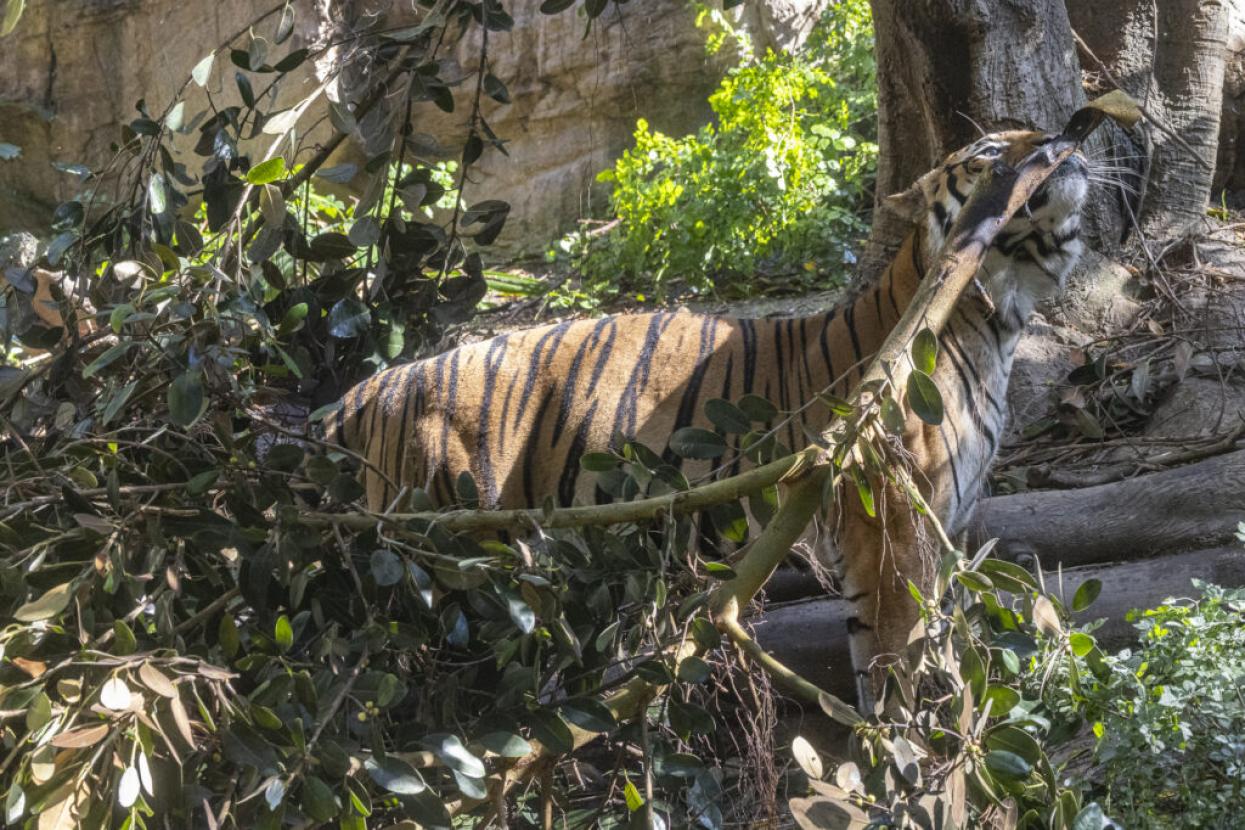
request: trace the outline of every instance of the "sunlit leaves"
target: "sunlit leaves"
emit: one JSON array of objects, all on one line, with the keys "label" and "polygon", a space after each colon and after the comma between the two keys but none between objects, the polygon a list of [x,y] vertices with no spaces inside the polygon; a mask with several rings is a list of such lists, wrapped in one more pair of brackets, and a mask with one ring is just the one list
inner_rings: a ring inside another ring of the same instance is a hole
[{"label": "sunlit leaves", "polygon": [[256,185],[262,185],[281,180],[286,174],[286,165],[284,157],[278,156],[255,165],[246,173],[246,180],[250,183]]},{"label": "sunlit leaves", "polygon": [[426,790],[426,784],[421,774],[407,763],[399,759],[390,757],[381,758],[371,757],[364,762],[364,766],[370,778],[385,790],[400,795],[416,795]]},{"label": "sunlit leaves", "polygon": [[936,335],[927,327],[918,332],[912,344],[911,353],[914,369],[928,375],[932,375],[936,366],[938,343]]},{"label": "sunlit leaves", "polygon": [[36,599],[20,606],[14,614],[14,619],[19,622],[34,622],[55,617],[65,610],[72,598],[73,583],[68,582],[56,586],[48,590]]}]

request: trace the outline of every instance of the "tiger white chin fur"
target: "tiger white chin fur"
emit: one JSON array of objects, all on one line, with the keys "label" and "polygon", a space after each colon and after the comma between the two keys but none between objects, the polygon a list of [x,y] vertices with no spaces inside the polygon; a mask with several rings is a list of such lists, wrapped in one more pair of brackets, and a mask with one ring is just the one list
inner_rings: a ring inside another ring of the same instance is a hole
[{"label": "tiger white chin fur", "polygon": [[[583,453],[618,448],[625,440],[660,449],[677,429],[688,426],[715,429],[703,413],[706,399],[760,395],[791,416],[774,431],[788,449],[798,449],[825,424],[825,409],[801,406],[825,389],[844,397],[907,306],[979,176],[995,163],[1015,164],[1054,137],[1043,133],[1015,131],[988,135],[951,155],[892,202],[913,217],[913,230],[879,281],[833,311],[806,317],[749,319],[663,312],[561,322],[480,342],[383,372],[351,389],[328,427],[328,438],[363,455],[370,463],[361,471],[371,509],[383,510],[401,504],[401,494],[419,486],[440,504],[454,501],[454,482],[464,470],[475,478],[483,508],[538,506],[550,495],[562,504],[613,499],[578,463]],[[928,502],[952,534],[966,523],[1005,425],[1007,381],[1020,332],[1036,301],[1059,290],[1081,250],[1079,212],[1087,192],[1088,166],[1078,154],[1066,161],[997,237],[978,276],[986,293],[967,291],[942,335],[934,378],[943,396],[946,418],[937,428],[909,416],[903,438]],[[841,576],[844,595],[856,605],[851,630],[853,662],[862,681],[881,657],[902,652],[918,613],[906,587],[910,578],[925,589],[930,583],[928,552],[900,494],[883,494],[878,517],[867,517],[853,499],[839,499],[833,548],[822,551]],[[662,459],[694,480],[721,466],[721,461],[685,461],[667,450]],[[729,454],[724,473],[735,473],[749,463]]]}]

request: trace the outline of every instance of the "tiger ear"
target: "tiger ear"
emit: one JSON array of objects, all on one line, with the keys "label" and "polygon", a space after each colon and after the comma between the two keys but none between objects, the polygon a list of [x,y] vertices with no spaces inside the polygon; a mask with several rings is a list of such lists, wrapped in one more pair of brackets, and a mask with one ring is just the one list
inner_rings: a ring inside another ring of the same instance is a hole
[{"label": "tiger ear", "polygon": [[904,191],[885,197],[882,202],[882,207],[908,222],[915,222],[923,214],[927,207],[927,201],[922,183],[919,181]]}]

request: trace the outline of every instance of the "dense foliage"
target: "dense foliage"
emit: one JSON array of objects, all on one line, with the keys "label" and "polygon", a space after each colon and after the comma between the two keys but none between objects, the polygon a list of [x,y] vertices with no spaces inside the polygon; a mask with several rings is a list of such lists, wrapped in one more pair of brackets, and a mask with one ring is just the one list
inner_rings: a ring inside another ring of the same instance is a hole
[{"label": "dense foliage", "polygon": [[[313,98],[275,112],[270,93],[316,53],[275,54],[293,30],[293,6],[277,6],[237,42],[202,60],[177,99],[157,114],[142,106],[119,143],[113,168],[83,175],[83,195],[60,206],[40,263],[64,270],[63,329],[48,329],[29,313],[31,274],[10,270],[4,345],[15,361],[0,373],[7,481],[0,513],[0,734],[4,821],[10,827],[476,827],[501,818],[516,826],[720,826],[769,818],[785,794],[804,827],[841,827],[844,814],[894,826],[929,826],[927,816],[975,827],[998,821],[1080,830],[1107,826],[1100,809],[1066,779],[1058,751],[1105,719],[1081,677],[1109,687],[1113,665],[1027,570],[986,556],[945,555],[935,597],[921,598],[929,636],[914,644],[914,667],[896,675],[887,711],[863,720],[826,695],[828,711],[853,725],[852,759],[828,773],[807,741],[793,747],[802,775],[767,768],[770,747],[735,738],[767,700],[755,665],[740,666],[707,609],[713,595],[736,581],[738,562],[692,544],[705,523],[730,543],[748,538],[743,502],[764,520],[778,497],[770,485],[689,515],[663,510],[649,521],[553,530],[550,511],[537,511],[530,533],[484,539],[460,521],[476,512],[379,517],[358,507],[357,460],[282,420],[281,403],[331,392],[375,366],[427,352],[446,326],[470,314],[486,280],[479,250],[501,231],[506,205],[463,196],[474,161],[501,148],[476,106],[483,93],[505,100],[504,82],[488,73],[486,34],[479,63],[458,96],[442,49],[466,32],[504,33],[511,20],[501,5],[457,0],[421,7],[420,24],[353,33],[365,81],[329,108],[331,131],[313,151],[300,123]],[[583,461],[621,501],[694,488],[661,450],[633,444]],[[407,130],[413,107],[461,108],[465,97],[471,134],[456,164],[432,164]],[[713,403],[711,417],[758,461],[785,453],[767,431],[786,416],[754,399]],[[671,453],[731,460],[719,433],[674,435]],[[349,140],[364,162],[324,167],[330,150]],[[882,478],[894,460],[882,440],[862,454]],[[320,194],[312,179],[357,185],[359,199]],[[173,155],[171,134],[195,136],[196,165]],[[462,508],[476,507],[476,486],[468,475],[456,482]],[[1087,582],[1067,604],[1080,611],[1098,590]],[[870,410],[866,425],[878,435],[887,420]],[[606,3],[589,1],[577,13],[599,17]],[[841,434],[840,465],[858,436]],[[848,496],[873,499],[863,478]],[[568,0],[547,0],[548,13],[570,9]],[[930,366],[929,337],[914,363]]]},{"label": "dense foliage", "polygon": [[1093,732],[1097,736],[1095,788],[1125,827],[1143,830],[1191,827],[1231,827],[1239,823],[1241,803],[1245,803],[1245,698],[1241,697],[1245,674],[1245,591],[1198,584],[1198,599],[1172,599],[1153,609],[1132,613],[1140,644],[1104,658],[1106,670],[1090,676],[1087,682],[1069,689],[1093,721]]},{"label": "dense foliage", "polygon": [[746,35],[733,29],[723,13],[702,9],[702,17],[722,29],[709,40],[711,50],[733,42],[741,57],[708,100],[716,119],[693,135],[677,138],[652,130],[643,119],[636,125],[635,145],[598,177],[612,186],[611,207],[619,221],[604,234],[591,230],[565,238],[558,245],[582,280],[577,292],[564,288],[558,295],[563,302],[590,304],[625,292],[662,297],[675,290],[753,293],[770,283],[789,289],[842,280],[854,258],[852,250],[868,228],[861,215],[872,199],[869,190],[876,158],[876,89],[870,9],[866,0],[841,0],[827,7],[803,47],[796,51],[756,55]]}]

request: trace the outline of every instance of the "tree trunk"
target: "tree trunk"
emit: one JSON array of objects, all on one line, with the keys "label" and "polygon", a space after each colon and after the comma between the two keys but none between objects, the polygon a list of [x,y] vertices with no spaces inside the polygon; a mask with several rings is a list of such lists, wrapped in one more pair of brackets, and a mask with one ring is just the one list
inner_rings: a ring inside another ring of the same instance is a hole
[{"label": "tree trunk", "polygon": [[[1139,217],[1143,233],[1162,240],[1183,234],[1204,215],[1211,192],[1219,139],[1230,11],[1225,0],[1111,0],[1105,3],[1069,3],[1071,24],[1093,52],[1081,57],[1093,83],[1106,89],[1111,86],[1107,73],[1146,108],[1185,141],[1187,149],[1160,131],[1150,130],[1153,147],[1146,190]],[[1094,58],[1105,64],[1105,74]]]},{"label": "tree trunk", "polygon": [[[1170,596],[1195,596],[1192,580],[1196,579],[1228,587],[1245,586],[1245,550],[1238,545],[1176,554],[1143,561],[1045,571],[1044,580],[1048,590],[1070,603],[1078,587],[1091,577],[1103,583],[1101,595],[1091,607],[1073,617],[1081,624],[1102,618],[1107,621],[1094,634],[1102,646],[1112,651],[1135,642],[1136,629],[1124,618],[1130,609],[1154,607]],[[756,640],[786,665],[826,690],[850,700],[854,695],[854,681],[846,633],[852,612],[850,604],[840,599],[820,598],[770,608],[754,620]]]},{"label": "tree trunk", "polygon": [[[1143,230],[1162,239],[1181,233],[1206,212],[1218,139],[1229,17],[1223,0],[1125,0],[1067,3],[1062,0],[873,0],[879,84],[879,160],[877,201],[906,187],[950,151],[971,141],[982,130],[1029,128],[1058,130],[1085,100],[1083,81],[1096,92],[1112,89],[1108,73],[1188,143],[1193,154],[1162,133],[1146,128],[1154,148],[1147,197],[1139,216]],[[1085,231],[1098,250],[1113,250],[1131,221],[1130,206],[1119,187],[1100,187],[1085,209]],[[1142,170],[1146,149],[1112,124],[1091,138],[1086,151],[1097,160]],[[899,218],[876,210],[873,232],[862,266],[866,275],[880,269],[895,251],[905,229]],[[1105,74],[1087,54],[1078,56],[1073,34],[1074,27],[1108,68]]]},{"label": "tree trunk", "polygon": [[[877,201],[904,189],[952,150],[969,143],[983,131],[1021,128],[1059,130],[1085,101],[1064,0],[872,0],[879,82],[879,159]],[[889,260],[906,230],[906,224],[884,210],[877,210],[864,268],[866,273]],[[1119,226],[1119,216],[1106,199],[1087,209],[1087,228],[1096,235]]]}]

